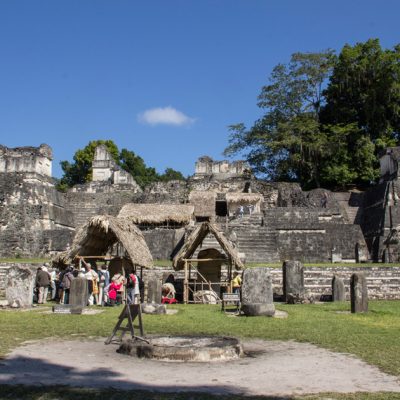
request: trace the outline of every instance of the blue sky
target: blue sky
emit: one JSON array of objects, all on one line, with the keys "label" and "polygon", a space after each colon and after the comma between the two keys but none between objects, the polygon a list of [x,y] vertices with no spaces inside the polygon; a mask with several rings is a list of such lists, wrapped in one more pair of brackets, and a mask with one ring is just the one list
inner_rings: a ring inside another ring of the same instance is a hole
[{"label": "blue sky", "polygon": [[169,166],[190,176],[194,171],[194,163],[199,156],[208,155],[216,159],[223,159],[222,153],[228,142],[228,125],[241,122],[249,125],[262,114],[256,105],[256,98],[274,66],[280,62],[287,62],[294,51],[311,52],[331,48],[340,50],[346,42],[352,44],[372,38],[379,38],[383,46],[389,48],[400,42],[399,27],[400,1],[340,0],[331,1],[315,0],[279,0],[274,1],[240,0],[158,0],[0,0],[0,144],[10,147],[49,144],[54,152],[53,170],[55,176],[61,176],[60,160],[71,160],[75,151],[94,139],[112,139],[121,148],[132,150],[160,172]]}]

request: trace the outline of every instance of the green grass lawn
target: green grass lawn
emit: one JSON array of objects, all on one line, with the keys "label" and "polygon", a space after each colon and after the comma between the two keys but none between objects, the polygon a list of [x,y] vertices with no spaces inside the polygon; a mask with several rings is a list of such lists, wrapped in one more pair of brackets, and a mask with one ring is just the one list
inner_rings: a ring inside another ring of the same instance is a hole
[{"label": "green grass lawn", "polygon": [[145,400],[288,400],[290,399],[313,400],[393,400],[400,399],[400,393],[363,393],[349,394],[321,393],[317,395],[307,396],[280,397],[272,396],[249,396],[229,395],[225,396],[221,395],[203,394],[194,392],[176,393],[164,393],[143,391],[139,390],[131,391],[122,391],[115,389],[91,389],[63,387],[32,387],[20,386],[16,387],[12,386],[0,385],[0,400],[10,399],[39,400]]},{"label": "green grass lawn", "polygon": [[[169,306],[180,311],[175,315],[144,315],[145,333],[181,334],[228,335],[245,338],[257,338],[277,340],[293,340],[312,343],[331,350],[353,354],[386,372],[400,376],[400,302],[392,301],[370,301],[370,311],[366,314],[351,314],[346,312],[350,307],[349,303],[331,303],[307,305],[294,305],[276,304],[278,309],[288,312],[288,319],[280,319],[261,317],[232,317],[220,312],[220,306],[200,305],[181,305]],[[94,315],[77,315],[45,314],[46,307],[37,307],[31,311],[0,311],[0,356],[4,356],[15,347],[26,341],[52,337],[75,339],[94,337],[107,337],[111,332],[122,308],[105,308],[103,313]],[[128,392],[117,392],[109,390],[94,390],[66,388],[19,388],[0,386],[0,398],[47,399],[102,399],[135,400],[142,399],[167,400],[177,399],[212,400],[225,397],[199,394],[179,394]],[[297,398],[315,400],[320,398],[373,400],[380,399],[400,399],[400,394],[390,393],[341,395],[331,394]],[[252,397],[248,399],[278,399],[275,397]],[[229,395],[229,400],[242,398]]]}]

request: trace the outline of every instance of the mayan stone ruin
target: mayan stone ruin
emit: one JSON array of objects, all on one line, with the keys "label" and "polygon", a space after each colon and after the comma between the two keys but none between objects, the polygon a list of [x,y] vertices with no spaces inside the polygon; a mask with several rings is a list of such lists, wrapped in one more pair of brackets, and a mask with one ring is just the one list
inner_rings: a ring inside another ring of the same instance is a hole
[{"label": "mayan stone ruin", "polygon": [[[39,147],[0,148],[0,225],[1,229],[0,256],[50,256],[65,249],[71,244],[76,230],[92,216],[105,214],[131,219],[140,228],[155,259],[171,259],[178,250],[180,245],[197,224],[206,221],[215,222],[246,262],[279,262],[285,260],[298,260],[302,262],[362,262],[368,260],[394,262],[399,260],[399,248],[398,230],[400,226],[398,169],[397,165],[400,152],[399,148],[390,148],[381,158],[381,182],[366,191],[331,192],[320,188],[305,193],[296,183],[272,182],[260,180],[253,176],[248,165],[242,161],[215,161],[208,157],[200,157],[196,163],[194,174],[185,181],[158,182],[141,189],[131,175],[117,166],[104,146],[99,146],[95,153],[92,182],[75,186],[64,193],[57,191],[51,174],[52,149],[44,144]],[[219,251],[219,245],[211,236],[204,240],[201,251],[212,249]]]}]

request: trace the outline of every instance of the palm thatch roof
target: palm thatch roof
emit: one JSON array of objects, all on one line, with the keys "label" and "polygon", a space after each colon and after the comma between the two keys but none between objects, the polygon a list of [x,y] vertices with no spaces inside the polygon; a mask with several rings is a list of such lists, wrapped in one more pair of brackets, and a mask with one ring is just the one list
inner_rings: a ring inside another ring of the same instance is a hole
[{"label": "palm thatch roof", "polygon": [[261,194],[257,193],[242,193],[235,192],[231,193],[226,193],[226,199],[227,203],[240,204],[255,204],[255,203],[263,201],[263,197]]},{"label": "palm thatch roof", "polygon": [[209,222],[204,222],[195,229],[189,236],[180,250],[173,259],[173,267],[178,270],[184,268],[184,259],[189,259],[194,253],[198,247],[209,233],[213,234],[220,245],[236,269],[243,269],[244,266],[237,252],[223,234],[219,231],[215,225]]},{"label": "palm thatch roof", "polygon": [[133,264],[141,267],[150,268],[153,266],[153,259],[142,234],[140,230],[134,225],[132,221],[107,215],[99,215],[89,219],[87,223],[78,230],[75,237],[70,250],[59,254],[53,261],[57,263],[66,265],[71,263],[76,256],[97,256],[106,255],[113,245],[120,242],[124,248]]},{"label": "palm thatch roof", "polygon": [[118,218],[126,218],[136,224],[141,224],[145,223],[152,224],[158,224],[170,222],[182,224],[187,224],[192,220],[194,212],[194,205],[182,204],[173,205],[167,204],[143,204],[129,203],[124,205],[118,215]]},{"label": "palm thatch roof", "polygon": [[210,191],[191,191],[189,195],[189,202],[194,205],[194,212],[196,216],[211,217],[215,215],[215,204],[217,196],[216,192]]}]

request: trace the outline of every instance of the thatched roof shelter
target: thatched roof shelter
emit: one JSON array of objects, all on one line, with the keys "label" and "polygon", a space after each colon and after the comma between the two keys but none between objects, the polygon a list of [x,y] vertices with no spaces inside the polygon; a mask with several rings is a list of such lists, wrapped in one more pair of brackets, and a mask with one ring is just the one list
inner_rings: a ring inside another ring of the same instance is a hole
[{"label": "thatched roof shelter", "polygon": [[236,209],[240,206],[254,206],[254,212],[261,212],[261,204],[264,199],[262,194],[256,193],[249,193],[233,192],[226,194],[226,199],[230,215],[235,213]]},{"label": "thatched roof shelter", "polygon": [[184,259],[189,259],[195,252],[198,247],[203,241],[206,236],[210,233],[214,235],[219,244],[226,254],[228,258],[235,267],[237,269],[243,269],[244,266],[236,250],[232,246],[223,233],[219,232],[216,226],[209,222],[204,222],[195,229],[189,236],[180,250],[173,259],[173,267],[178,270],[184,268]]},{"label": "thatched roof shelter", "polygon": [[194,213],[196,217],[211,217],[215,216],[215,205],[217,197],[216,192],[210,191],[191,191],[189,195],[189,201],[194,207]]},{"label": "thatched roof shelter", "polygon": [[128,219],[135,224],[160,224],[167,223],[188,224],[193,219],[194,209],[194,205],[184,204],[171,205],[169,204],[143,204],[129,203],[124,205],[118,215],[118,218]]},{"label": "thatched roof shelter", "polygon": [[60,254],[53,260],[55,263],[67,265],[71,263],[76,256],[97,256],[106,255],[113,245],[119,242],[123,246],[133,265],[149,268],[153,267],[153,259],[142,234],[140,230],[134,225],[132,221],[107,215],[101,215],[90,218],[87,223],[78,230],[75,237],[70,250]]},{"label": "thatched roof shelter", "polygon": [[237,192],[229,193],[230,192],[226,193],[226,199],[227,203],[240,204],[255,204],[259,202],[262,202],[263,198],[262,194],[256,193],[241,193]]}]

